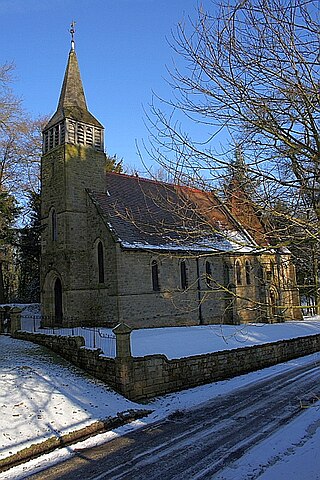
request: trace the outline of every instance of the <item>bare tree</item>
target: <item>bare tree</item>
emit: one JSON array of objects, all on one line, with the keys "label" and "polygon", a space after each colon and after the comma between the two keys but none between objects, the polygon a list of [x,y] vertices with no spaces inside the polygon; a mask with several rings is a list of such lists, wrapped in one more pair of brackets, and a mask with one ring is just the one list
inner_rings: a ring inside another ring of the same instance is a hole
[{"label": "bare tree", "polygon": [[48,119],[46,117],[34,119],[23,110],[21,100],[14,95],[11,86],[13,79],[14,66],[10,64],[4,64],[0,69],[0,188],[10,194],[16,197],[17,202],[23,201],[25,192],[32,191],[39,191],[40,184],[39,181],[40,161],[42,146],[42,137],[41,132],[42,128]]},{"label": "bare tree", "polygon": [[[206,181],[218,189],[223,176],[229,179],[233,164],[235,145],[243,151],[246,173],[258,186],[253,199],[255,211],[259,211],[269,230],[269,236],[275,246],[296,245],[296,253],[309,242],[313,252],[319,240],[320,222],[320,72],[319,64],[320,38],[318,2],[313,0],[238,0],[225,2],[209,1],[206,8],[198,7],[197,18],[178,25],[172,45],[177,59],[170,76],[175,98],[168,100],[154,100],[151,117],[151,154],[163,167],[168,169],[179,179],[200,182]],[[318,269],[316,268],[313,281],[316,294],[318,285]]]},{"label": "bare tree", "polygon": [[21,102],[14,94],[11,87],[14,69],[12,64],[4,64],[0,69],[0,209],[1,213],[0,230],[0,301],[9,300],[12,296],[17,284],[16,257],[17,230],[13,227],[18,218],[25,224],[28,213],[28,198],[30,194],[39,192],[40,184],[39,180],[41,149],[42,147],[41,130],[46,119],[41,118],[34,120],[23,110]]},{"label": "bare tree", "polygon": [[20,118],[21,110],[21,101],[12,93],[11,85],[13,78],[14,65],[7,63],[0,66],[0,129],[14,123],[18,119]]},{"label": "bare tree", "polygon": [[40,185],[40,163],[42,144],[41,130],[45,122],[45,118],[39,118],[35,120],[29,118],[25,115],[13,124],[3,126],[0,135],[0,183],[5,189],[16,197],[18,201],[23,202],[25,196],[28,191],[39,191]]}]

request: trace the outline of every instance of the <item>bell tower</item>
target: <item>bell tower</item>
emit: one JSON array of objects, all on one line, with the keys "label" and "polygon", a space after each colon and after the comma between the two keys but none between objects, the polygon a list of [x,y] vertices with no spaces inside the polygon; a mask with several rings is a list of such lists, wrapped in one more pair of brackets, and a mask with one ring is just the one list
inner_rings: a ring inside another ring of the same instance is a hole
[{"label": "bell tower", "polygon": [[89,295],[89,272],[87,234],[87,188],[100,193],[105,191],[105,179],[106,157],[104,151],[104,127],[88,110],[75,50],[73,21],[71,25],[71,47],[57,109],[43,131],[43,153],[41,161],[41,215],[42,219],[41,282],[41,294],[42,312],[51,322],[65,324],[70,322],[70,317],[74,317],[75,324],[80,315],[83,319]]}]

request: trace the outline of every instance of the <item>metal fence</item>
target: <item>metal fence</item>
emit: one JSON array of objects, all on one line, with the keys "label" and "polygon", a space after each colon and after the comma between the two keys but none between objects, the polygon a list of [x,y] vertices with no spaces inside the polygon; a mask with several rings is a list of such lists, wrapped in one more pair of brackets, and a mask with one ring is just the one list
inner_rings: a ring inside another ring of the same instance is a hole
[{"label": "metal fence", "polygon": [[[116,338],[111,329],[110,328],[94,326],[61,326],[54,323],[55,319],[38,314],[36,315],[21,315],[21,330],[33,333],[66,336],[80,336],[84,338],[86,348],[97,348],[101,349],[104,355],[114,358],[116,355]],[[64,325],[74,325],[76,322],[76,318],[64,318]]]}]

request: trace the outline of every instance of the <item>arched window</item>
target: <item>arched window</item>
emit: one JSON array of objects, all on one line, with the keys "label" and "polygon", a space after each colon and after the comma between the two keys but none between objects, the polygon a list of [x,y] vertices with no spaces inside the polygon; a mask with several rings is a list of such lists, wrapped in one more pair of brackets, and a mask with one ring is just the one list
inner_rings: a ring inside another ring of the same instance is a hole
[{"label": "arched window", "polygon": [[83,125],[79,124],[78,123],[77,132],[77,143],[82,144],[84,144],[84,129]]},{"label": "arched window", "polygon": [[63,144],[65,141],[65,126],[64,122],[61,122],[60,125],[60,144]]},{"label": "arched window", "polygon": [[207,286],[208,288],[212,288],[212,274],[211,263],[208,261],[207,260],[205,265],[206,275],[206,280]]},{"label": "arched window", "polygon": [[48,133],[49,135],[49,149],[52,149],[53,148],[53,144],[54,136],[53,128],[51,128]]},{"label": "arched window", "polygon": [[182,260],[180,264],[181,285],[181,287],[184,291],[185,290],[189,287],[188,286],[187,269],[185,260]]},{"label": "arched window", "polygon": [[94,145],[96,149],[101,149],[102,145],[101,138],[101,130],[97,128],[95,128],[94,131]]},{"label": "arched window", "polygon": [[76,143],[75,133],[76,131],[76,126],[75,122],[73,122],[69,121],[69,130],[68,135],[69,143]]},{"label": "arched window", "polygon": [[104,255],[103,246],[101,241],[100,240],[97,246],[98,267],[98,279],[99,283],[104,283],[105,279],[104,270]]},{"label": "arched window", "polygon": [[59,124],[54,127],[54,147],[55,147],[59,145]]},{"label": "arched window", "polygon": [[87,127],[86,130],[86,143],[87,145],[91,145],[92,147],[93,143],[93,128],[91,127]]},{"label": "arched window", "polygon": [[158,291],[160,290],[159,277],[159,273],[158,264],[156,260],[153,260],[151,264],[152,281],[152,285],[153,291]]},{"label": "arched window", "polygon": [[251,265],[249,260],[246,260],[245,265],[246,284],[249,285],[251,285]]},{"label": "arched window", "polygon": [[242,278],[241,265],[239,261],[237,260],[235,264],[236,276],[236,281],[237,285],[242,285]]},{"label": "arched window", "polygon": [[43,136],[44,142],[44,147],[43,145],[44,153],[48,152],[49,148],[49,135],[48,131],[46,132],[45,132]]},{"label": "arched window", "polygon": [[56,213],[54,209],[52,209],[51,214],[51,237],[53,241],[57,241],[58,237],[57,221],[57,217]]}]

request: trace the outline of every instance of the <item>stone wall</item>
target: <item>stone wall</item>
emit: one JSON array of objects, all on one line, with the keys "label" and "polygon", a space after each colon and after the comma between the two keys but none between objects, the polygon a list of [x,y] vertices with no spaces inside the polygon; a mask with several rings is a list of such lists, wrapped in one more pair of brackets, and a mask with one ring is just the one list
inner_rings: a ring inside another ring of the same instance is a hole
[{"label": "stone wall", "polygon": [[296,358],[320,351],[320,334],[277,342],[202,355],[177,359],[169,360],[163,355],[155,355],[143,357],[132,357],[126,362],[130,384],[126,384],[126,391],[122,393],[131,399],[138,400],[197,386],[229,378],[267,367]]},{"label": "stone wall", "polygon": [[99,350],[89,350],[83,347],[85,340],[81,337],[64,337],[16,332],[15,337],[35,342],[46,346],[97,378],[103,381],[120,393],[132,400],[140,400],[232,377],[277,364],[288,360],[320,351],[320,334],[249,347],[244,347],[232,350],[216,352],[209,354],[170,360],[164,355],[153,355],[142,357],[132,357],[130,351],[130,328],[122,325],[114,330],[117,338],[117,358],[113,359],[101,356]]},{"label": "stone wall", "polygon": [[[87,206],[88,236],[87,240],[88,252],[89,274],[90,299],[88,307],[90,313],[89,318],[95,320],[97,324],[102,325],[106,324],[115,326],[119,323],[118,300],[118,285],[117,256],[118,244],[114,241],[110,232],[106,227],[100,207],[88,193],[87,198]],[[103,246],[104,268],[104,283],[99,283],[98,252],[98,244],[100,241]]]},{"label": "stone wall", "polygon": [[18,331],[13,334],[14,338],[26,340],[46,347],[53,351],[91,375],[101,380],[116,390],[119,390],[117,382],[116,367],[116,362],[114,358],[108,358],[101,355],[101,349],[88,349],[84,347],[85,342],[83,337],[76,336],[72,337],[61,336],[55,335],[37,334],[26,332],[20,332]]}]

